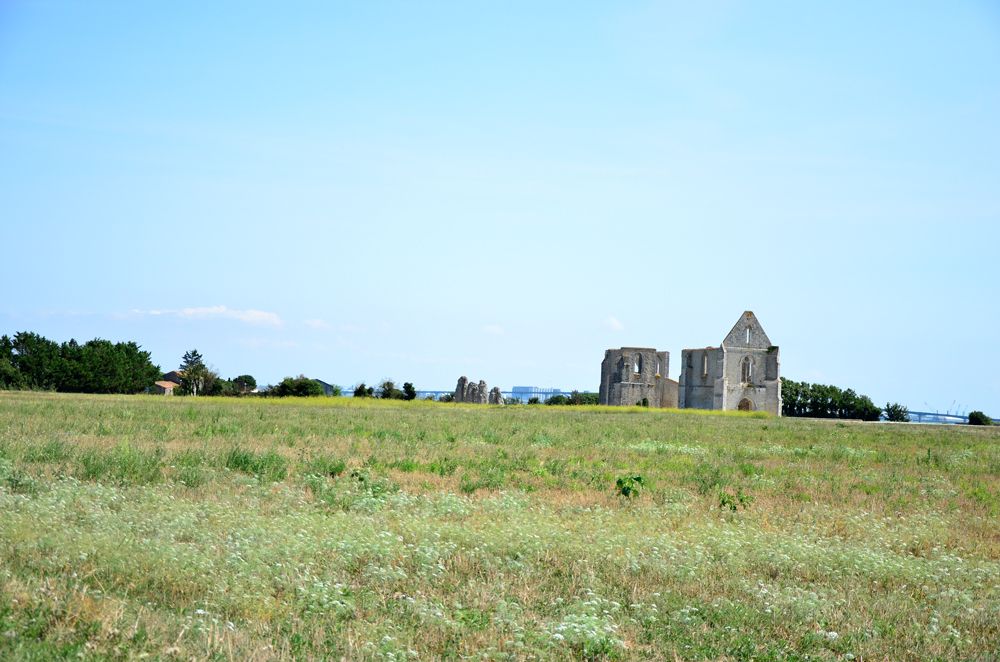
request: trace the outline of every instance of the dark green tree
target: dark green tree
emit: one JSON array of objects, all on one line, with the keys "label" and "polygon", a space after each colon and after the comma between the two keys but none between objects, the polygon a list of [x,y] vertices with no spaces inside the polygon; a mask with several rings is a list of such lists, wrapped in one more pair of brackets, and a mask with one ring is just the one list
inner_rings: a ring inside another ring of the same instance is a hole
[{"label": "dark green tree", "polygon": [[356,397],[362,398],[367,397],[374,397],[374,387],[367,387],[364,381],[356,386],[353,393],[355,398]]},{"label": "dark green tree", "polygon": [[11,341],[11,361],[13,366],[21,375],[24,388],[44,390],[58,390],[60,378],[65,372],[63,367],[58,344],[32,332],[18,332]]},{"label": "dark green tree", "polygon": [[204,365],[203,355],[196,349],[192,349],[184,353],[179,370],[187,370],[193,367]]},{"label": "dark green tree", "polygon": [[403,386],[403,400],[414,400],[417,396],[417,392],[413,384],[409,382],[405,382]]},{"label": "dark green tree", "polygon": [[202,356],[195,348],[184,353],[179,369],[181,376],[181,393],[196,396],[205,391],[207,385],[211,391],[211,386],[205,383],[213,380],[214,372],[211,376]]},{"label": "dark green tree", "polygon": [[257,387],[257,383],[254,377],[250,375],[240,375],[232,380],[235,393],[240,395],[249,393]]},{"label": "dark green tree", "polygon": [[5,335],[0,338],[0,389],[21,389],[25,387],[23,376],[14,364],[13,342],[9,336]]},{"label": "dark green tree", "polygon": [[395,387],[395,385],[393,381],[387,379],[381,383],[377,391],[377,397],[383,399],[404,399],[404,393]]},{"label": "dark green tree", "polygon": [[271,389],[269,394],[278,397],[308,397],[321,396],[325,393],[321,384],[314,380],[303,375],[294,378],[290,377],[284,378],[279,384]]},{"label": "dark green tree", "polygon": [[594,405],[599,404],[599,393],[581,392],[575,390],[570,393],[567,404],[574,405]]},{"label": "dark green tree", "polygon": [[886,419],[891,422],[909,422],[910,420],[908,408],[898,403],[887,403],[883,411]]},{"label": "dark green tree", "polygon": [[968,425],[992,425],[993,421],[981,411],[976,410],[970,412],[968,416]]}]

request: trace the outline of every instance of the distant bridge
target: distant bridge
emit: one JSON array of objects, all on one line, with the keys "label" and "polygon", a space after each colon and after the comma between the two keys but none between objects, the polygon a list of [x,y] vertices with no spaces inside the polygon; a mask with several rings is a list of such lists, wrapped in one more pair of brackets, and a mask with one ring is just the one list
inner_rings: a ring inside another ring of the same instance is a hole
[{"label": "distant bridge", "polygon": [[[910,422],[921,423],[960,424],[968,424],[968,415],[946,413],[909,411]],[[995,422],[999,419],[995,417],[989,417]]]}]

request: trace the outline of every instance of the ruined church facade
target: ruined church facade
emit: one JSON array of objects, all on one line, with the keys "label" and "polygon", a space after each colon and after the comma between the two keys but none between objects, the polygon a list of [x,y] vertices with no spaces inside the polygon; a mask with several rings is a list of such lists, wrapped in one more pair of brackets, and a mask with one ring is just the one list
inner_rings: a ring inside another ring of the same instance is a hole
[{"label": "ruined church facade", "polygon": [[[649,406],[726,410],[765,411],[781,416],[781,400],[779,347],[773,345],[752,311],[745,311],[719,347],[683,350],[681,354],[681,374],[678,383],[668,379],[669,353],[647,348],[624,348],[606,351],[602,369],[600,403],[608,405],[642,405],[644,397]],[[663,372],[652,375],[642,369],[642,361],[655,356],[656,366],[663,366]]]}]

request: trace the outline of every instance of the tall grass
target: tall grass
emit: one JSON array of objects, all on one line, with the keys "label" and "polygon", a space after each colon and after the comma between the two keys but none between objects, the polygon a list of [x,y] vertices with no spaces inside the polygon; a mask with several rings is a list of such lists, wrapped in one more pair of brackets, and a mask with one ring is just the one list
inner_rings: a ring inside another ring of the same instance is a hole
[{"label": "tall grass", "polygon": [[[0,393],[0,658],[433,659],[987,659],[1000,648],[1000,430],[859,424],[636,409],[472,406],[335,399],[270,401]],[[615,480],[642,476],[637,497],[623,498]]]}]

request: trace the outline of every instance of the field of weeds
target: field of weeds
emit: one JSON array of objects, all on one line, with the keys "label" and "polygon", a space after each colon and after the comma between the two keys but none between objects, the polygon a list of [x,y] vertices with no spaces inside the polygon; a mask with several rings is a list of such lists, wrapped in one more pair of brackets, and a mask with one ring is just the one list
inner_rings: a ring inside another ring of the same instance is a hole
[{"label": "field of weeds", "polygon": [[325,659],[817,659],[821,660],[994,659],[1000,649],[1000,429],[849,423],[654,410],[532,406],[496,407],[325,399],[283,401],[64,395],[0,392],[0,658]]}]

